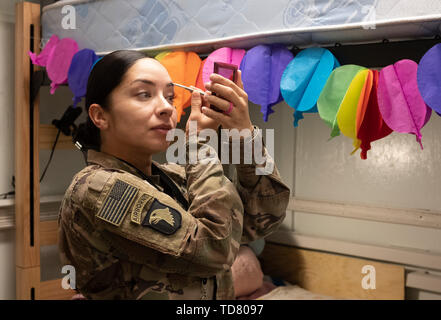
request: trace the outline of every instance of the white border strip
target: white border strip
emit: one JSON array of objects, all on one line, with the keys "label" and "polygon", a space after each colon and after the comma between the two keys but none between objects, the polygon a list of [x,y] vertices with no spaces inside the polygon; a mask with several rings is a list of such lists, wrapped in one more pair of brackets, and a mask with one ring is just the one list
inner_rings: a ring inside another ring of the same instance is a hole
[{"label": "white border strip", "polygon": [[[40,202],[40,221],[56,220],[58,218],[58,214],[62,199],[64,195],[56,195],[52,196],[47,196],[41,197]],[[15,228],[15,199],[0,199],[0,230],[11,229]]]},{"label": "white border strip", "polygon": [[321,201],[291,197],[287,210],[326,215],[333,216],[366,220],[398,224],[410,225],[414,226],[441,229],[441,212],[437,212],[428,210],[403,208],[388,208],[363,205],[357,205],[345,203],[331,202]]},{"label": "white border strip", "polygon": [[406,287],[412,288],[429,291],[439,293],[441,293],[441,277],[429,274],[419,271],[414,271],[416,272],[411,272],[407,274],[406,279]]}]

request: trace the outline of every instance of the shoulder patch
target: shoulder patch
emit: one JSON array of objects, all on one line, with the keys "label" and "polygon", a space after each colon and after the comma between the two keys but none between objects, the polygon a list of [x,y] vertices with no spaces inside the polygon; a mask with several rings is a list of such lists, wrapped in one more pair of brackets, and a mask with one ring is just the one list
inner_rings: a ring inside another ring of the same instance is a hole
[{"label": "shoulder patch", "polygon": [[138,192],[138,188],[118,179],[117,179],[113,185],[109,193],[104,200],[101,208],[96,216],[99,218],[116,226],[120,225],[129,209],[135,197]]},{"label": "shoulder patch", "polygon": [[101,192],[103,188],[106,184],[110,177],[111,177],[112,173],[107,171],[102,170],[98,170],[92,174],[94,175],[89,179],[88,183],[88,187],[93,190],[99,192]]},{"label": "shoulder patch", "polygon": [[140,196],[136,199],[131,212],[131,221],[139,225],[141,224],[141,217],[143,210],[145,206],[149,206],[150,204],[154,199],[153,197],[145,193],[140,193]]},{"label": "shoulder patch", "polygon": [[165,234],[170,235],[176,232],[181,226],[181,220],[182,218],[180,212],[170,207],[163,204],[156,199],[155,199],[151,205],[144,218],[141,226],[147,226],[152,228],[160,232]]}]

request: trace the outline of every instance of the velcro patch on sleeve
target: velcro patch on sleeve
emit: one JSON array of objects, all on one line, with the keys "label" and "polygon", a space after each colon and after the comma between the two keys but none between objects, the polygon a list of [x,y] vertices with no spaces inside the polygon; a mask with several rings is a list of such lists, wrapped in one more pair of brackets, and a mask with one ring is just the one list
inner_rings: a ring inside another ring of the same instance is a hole
[{"label": "velcro patch on sleeve", "polygon": [[150,227],[160,232],[165,234],[170,235],[176,232],[181,226],[181,219],[182,221],[181,213],[173,208],[165,205],[155,199],[152,203],[145,216],[142,223],[142,226]]},{"label": "velcro patch on sleeve", "polygon": [[88,185],[89,189],[91,189],[97,192],[101,192],[107,183],[110,178],[112,174],[111,172],[102,170],[97,170],[93,175],[93,176],[90,180],[89,178]]},{"label": "velcro patch on sleeve", "polygon": [[96,216],[101,219],[116,226],[120,225],[128,211],[135,197],[138,192],[138,188],[118,179],[117,179],[113,185],[109,193],[104,200],[103,204],[101,208]]}]

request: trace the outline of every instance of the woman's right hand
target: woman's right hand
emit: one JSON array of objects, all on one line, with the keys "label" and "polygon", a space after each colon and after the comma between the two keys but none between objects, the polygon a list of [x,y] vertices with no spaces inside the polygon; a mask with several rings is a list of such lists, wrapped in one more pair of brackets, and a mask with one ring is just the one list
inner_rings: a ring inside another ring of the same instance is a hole
[{"label": "woman's right hand", "polygon": [[[237,72],[237,83],[225,78],[218,74],[211,74],[210,77],[211,82],[205,84],[206,88],[211,91],[217,93],[217,97],[211,94],[207,95],[207,101],[222,111],[220,112],[214,111],[208,107],[202,109],[203,114],[212,119],[220,122],[223,129],[236,129],[240,131],[248,129],[252,132],[254,128],[250,119],[248,104],[248,96],[244,89],[240,69]],[[227,113],[231,105],[234,107]]]},{"label": "woman's right hand", "polygon": [[[207,101],[204,96],[203,96],[196,90],[194,90],[191,97],[191,113],[187,121],[186,126],[186,134],[188,137],[189,129],[189,125],[190,121],[197,121],[197,133],[204,129],[212,129],[216,131],[219,127],[220,123],[219,121],[211,118],[204,114],[203,114],[201,110],[203,106],[209,107],[209,103]],[[198,89],[193,87],[191,88]]]}]

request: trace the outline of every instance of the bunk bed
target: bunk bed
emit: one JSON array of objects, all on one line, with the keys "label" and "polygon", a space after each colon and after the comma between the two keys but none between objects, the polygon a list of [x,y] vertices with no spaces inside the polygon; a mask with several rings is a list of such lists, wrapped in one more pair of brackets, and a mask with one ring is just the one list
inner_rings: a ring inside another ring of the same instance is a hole
[{"label": "bunk bed", "polygon": [[[316,45],[327,46],[342,64],[351,63],[372,67],[384,66],[403,57],[419,60],[425,51],[440,41],[438,36],[441,26],[441,3],[430,1],[424,4],[406,0],[394,1],[359,0],[339,2],[330,1],[315,5],[306,5],[310,2],[288,0],[248,2],[244,1],[192,1],[192,5],[185,6],[182,1],[118,1],[114,0],[96,1],[59,1],[42,9],[37,3],[21,2],[16,4],[15,55],[15,111],[16,241],[16,267],[17,299],[70,299],[76,292],[61,288],[61,279],[40,282],[40,246],[57,244],[57,221],[40,221],[39,160],[39,150],[51,147],[58,131],[53,126],[39,124],[39,95],[33,93],[32,83],[39,68],[31,64],[27,52],[39,53],[41,46],[55,33],[61,38],[68,37],[76,40],[80,48],[90,48],[100,55],[119,49],[141,50],[151,56],[165,50],[191,50],[203,55],[215,49],[226,46],[247,49],[257,44],[280,43],[292,48],[294,54],[299,48]],[[260,259],[264,273],[277,276],[312,292],[344,299],[404,299],[405,276],[403,267],[370,260],[297,248],[268,242]],[[362,265],[373,265],[378,275],[386,279],[387,286],[379,290],[366,291],[360,287]],[[76,29],[61,29],[63,5],[76,12]],[[57,148],[74,148],[70,137],[61,136]],[[373,63],[371,54],[380,48],[387,53]],[[296,205],[290,202],[290,209],[296,209]],[[121,11],[126,14],[121,20]]]}]

